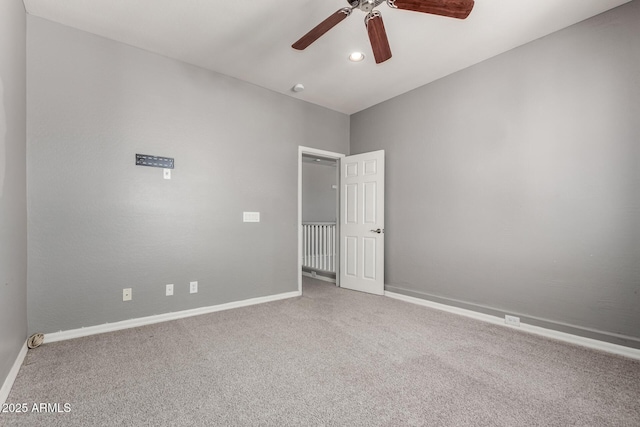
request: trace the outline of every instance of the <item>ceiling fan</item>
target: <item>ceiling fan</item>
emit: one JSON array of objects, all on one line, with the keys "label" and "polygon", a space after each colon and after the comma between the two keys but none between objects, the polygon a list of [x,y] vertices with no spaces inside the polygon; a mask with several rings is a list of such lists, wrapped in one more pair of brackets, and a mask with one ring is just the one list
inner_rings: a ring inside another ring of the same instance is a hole
[{"label": "ceiling fan", "polygon": [[303,50],[351,14],[354,9],[358,8],[367,13],[365,17],[365,23],[376,63],[379,64],[391,58],[391,52],[382,17],[379,11],[374,9],[385,1],[390,8],[426,13],[461,19],[465,19],[470,13],[474,5],[474,0],[347,0],[350,6],[340,9],[316,26],[292,45],[293,49]]}]

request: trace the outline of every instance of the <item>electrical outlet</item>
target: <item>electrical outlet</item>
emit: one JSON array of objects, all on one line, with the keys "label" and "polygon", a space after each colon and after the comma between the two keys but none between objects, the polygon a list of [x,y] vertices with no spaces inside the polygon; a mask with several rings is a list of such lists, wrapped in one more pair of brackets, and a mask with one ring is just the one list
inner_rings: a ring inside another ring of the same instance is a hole
[{"label": "electrical outlet", "polygon": [[174,293],[174,285],[172,284],[167,284],[166,287],[166,296],[172,296]]},{"label": "electrical outlet", "polygon": [[171,178],[171,169],[169,169],[165,168],[164,170],[163,168],[163,175],[164,179],[170,180]]},{"label": "electrical outlet", "polygon": [[128,301],[132,300],[132,288],[124,288],[123,291],[123,301]]},{"label": "electrical outlet", "polygon": [[520,326],[520,318],[515,316],[505,315],[505,322],[507,325],[514,326]]},{"label": "electrical outlet", "polygon": [[191,282],[190,283],[190,293],[197,293],[198,291],[198,283],[197,281],[193,281]]}]

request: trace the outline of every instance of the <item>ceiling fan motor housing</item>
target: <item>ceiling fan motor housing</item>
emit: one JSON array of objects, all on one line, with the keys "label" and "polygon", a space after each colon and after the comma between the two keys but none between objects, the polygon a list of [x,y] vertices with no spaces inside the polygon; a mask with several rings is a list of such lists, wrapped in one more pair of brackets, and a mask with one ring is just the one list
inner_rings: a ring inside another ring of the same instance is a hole
[{"label": "ceiling fan motor housing", "polygon": [[367,13],[371,12],[374,8],[378,6],[386,0],[347,0],[349,4],[350,4],[352,8],[358,8]]},{"label": "ceiling fan motor housing", "polygon": [[360,5],[360,9],[366,12],[370,12],[375,7],[375,3],[374,0],[362,0]]}]

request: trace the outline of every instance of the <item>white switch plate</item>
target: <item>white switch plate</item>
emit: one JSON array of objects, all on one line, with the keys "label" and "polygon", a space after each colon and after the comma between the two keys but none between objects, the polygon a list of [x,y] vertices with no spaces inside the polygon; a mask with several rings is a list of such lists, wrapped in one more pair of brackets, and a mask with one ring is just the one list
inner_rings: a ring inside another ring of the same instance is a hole
[{"label": "white switch plate", "polygon": [[132,288],[124,288],[123,291],[123,301],[128,301],[132,300]]},{"label": "white switch plate", "polygon": [[191,282],[190,283],[190,293],[197,293],[198,291],[198,283],[197,281],[193,281]]},{"label": "white switch plate", "polygon": [[260,222],[260,212],[243,212],[243,222]]},{"label": "white switch plate", "polygon": [[169,169],[165,168],[164,170],[163,168],[163,175],[164,179],[170,180],[171,178],[171,169]]},{"label": "white switch plate", "polygon": [[172,284],[167,284],[166,287],[166,296],[172,296],[174,293],[174,285]]}]

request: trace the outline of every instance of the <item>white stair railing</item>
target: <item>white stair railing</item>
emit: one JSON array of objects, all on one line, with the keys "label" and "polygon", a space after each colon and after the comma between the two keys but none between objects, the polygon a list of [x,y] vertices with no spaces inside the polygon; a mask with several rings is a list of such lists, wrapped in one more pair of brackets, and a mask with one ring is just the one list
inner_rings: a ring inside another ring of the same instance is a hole
[{"label": "white stair railing", "polygon": [[303,267],[331,272],[336,272],[335,258],[336,250],[336,223],[330,222],[308,222],[303,224],[303,256],[302,263]]}]

